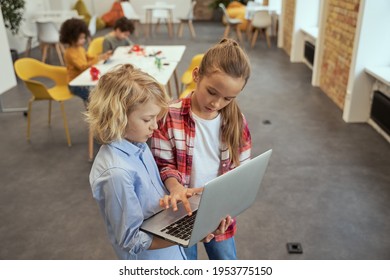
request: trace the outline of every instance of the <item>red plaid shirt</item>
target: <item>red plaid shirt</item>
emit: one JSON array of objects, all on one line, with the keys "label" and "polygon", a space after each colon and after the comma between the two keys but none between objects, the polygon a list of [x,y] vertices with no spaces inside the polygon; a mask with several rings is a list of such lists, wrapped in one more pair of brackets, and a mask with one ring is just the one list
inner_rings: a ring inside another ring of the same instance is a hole
[{"label": "red plaid shirt", "polygon": [[[151,149],[160,171],[160,175],[163,181],[171,177],[176,178],[184,187],[189,187],[192,168],[192,163],[195,133],[195,122],[192,117],[191,106],[191,96],[174,102],[170,105],[168,114],[165,119],[159,122],[159,129],[154,132],[151,143]],[[244,144],[240,149],[240,163],[250,160],[251,144],[251,138],[247,123],[244,117],[244,125],[243,134]],[[219,174],[224,174],[235,167],[230,158],[228,149],[226,145],[222,145],[220,163]],[[222,241],[234,236],[236,229],[236,221],[235,218],[232,224],[225,233],[215,237],[216,241]]]}]

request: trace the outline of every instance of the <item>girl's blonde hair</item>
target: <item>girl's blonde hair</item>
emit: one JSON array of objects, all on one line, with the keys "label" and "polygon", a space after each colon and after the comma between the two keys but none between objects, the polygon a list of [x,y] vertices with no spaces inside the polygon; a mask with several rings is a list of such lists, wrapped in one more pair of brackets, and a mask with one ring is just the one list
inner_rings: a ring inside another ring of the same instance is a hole
[{"label": "girl's blonde hair", "polygon": [[[212,74],[216,72],[222,72],[234,78],[243,78],[245,81],[244,88],[250,76],[250,65],[248,56],[240,47],[237,42],[232,39],[225,38],[207,51],[204,56],[199,67],[199,77],[201,80],[203,76]],[[235,100],[232,100],[227,106],[220,110],[222,119],[221,136],[222,141],[227,145],[232,162],[237,166],[240,164],[239,157],[240,153],[239,148],[243,146],[243,131],[244,127],[243,120],[243,116]]]},{"label": "girl's blonde hair", "polygon": [[154,78],[129,64],[125,64],[116,68],[102,76],[97,85],[90,93],[89,100],[88,109],[86,113],[86,119],[96,139],[103,144],[107,144],[124,138],[126,128],[128,120],[128,115],[135,110],[138,106],[146,103],[152,99],[156,104],[162,108],[159,117],[163,117],[166,113],[168,108],[168,99],[164,87],[157,82]]}]

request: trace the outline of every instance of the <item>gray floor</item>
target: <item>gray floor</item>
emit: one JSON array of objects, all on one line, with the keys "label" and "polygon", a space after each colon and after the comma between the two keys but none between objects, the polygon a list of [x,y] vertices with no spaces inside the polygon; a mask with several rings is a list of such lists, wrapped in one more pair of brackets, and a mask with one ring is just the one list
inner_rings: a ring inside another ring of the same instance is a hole
[{"label": "gray floor", "polygon": [[[253,139],[253,155],[257,155],[271,147],[274,151],[261,190],[253,207],[238,217],[237,250],[240,259],[390,259],[390,144],[367,124],[346,124],[342,119],[342,113],[321,90],[310,85],[311,71],[303,64],[292,64],[284,51],[274,46],[268,50],[263,39],[259,39],[254,49],[247,50],[252,62],[253,74],[244,91],[239,97],[239,103],[248,120]],[[47,104],[36,102],[33,106],[31,143],[26,142],[26,117],[21,113],[1,113],[0,160],[0,259],[116,259],[108,241],[102,219],[90,191],[88,177],[91,164],[87,159],[87,127],[82,118],[83,105],[80,99],[75,98],[66,103],[66,107],[73,146],[67,147],[58,103],[53,106],[52,126],[47,126]],[[185,70],[193,55],[203,52],[220,38],[224,27],[219,23],[195,23],[198,39],[192,40],[187,29],[183,39],[168,40],[164,28],[159,35],[147,40],[141,37],[135,40],[142,44],[186,44],[187,48],[178,69],[179,75]],[[20,84],[2,96],[4,107],[25,107],[31,94]],[[286,242],[301,242],[304,254],[287,254]],[[39,49],[34,49],[33,57],[40,57]],[[59,64],[52,52],[51,63]],[[203,249],[200,258],[206,258]]]}]

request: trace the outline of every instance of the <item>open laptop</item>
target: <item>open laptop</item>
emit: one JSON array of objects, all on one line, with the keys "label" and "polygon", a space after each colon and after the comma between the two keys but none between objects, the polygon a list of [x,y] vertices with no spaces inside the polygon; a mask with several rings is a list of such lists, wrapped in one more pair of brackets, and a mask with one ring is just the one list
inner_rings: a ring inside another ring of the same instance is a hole
[{"label": "open laptop", "polygon": [[197,243],[219,227],[220,221],[228,215],[235,217],[251,206],[255,200],[262,180],[266,170],[272,150],[268,150],[262,154],[252,159],[248,162],[212,180],[205,184],[204,189],[201,195],[194,195],[189,199],[193,213],[191,217],[188,215],[182,203],[178,203],[178,210],[174,211],[170,208],[161,211],[144,221],[141,226],[141,230],[158,236],[162,238],[181,245],[185,247],[189,247]]}]

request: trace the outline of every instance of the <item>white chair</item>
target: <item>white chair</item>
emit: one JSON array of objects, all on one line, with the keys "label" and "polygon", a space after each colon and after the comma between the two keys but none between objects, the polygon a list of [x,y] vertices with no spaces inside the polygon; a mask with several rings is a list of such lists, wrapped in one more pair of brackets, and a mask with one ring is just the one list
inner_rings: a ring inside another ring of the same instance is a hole
[{"label": "white chair", "polygon": [[139,16],[134,9],[130,2],[127,2],[125,1],[120,3],[122,8],[123,13],[126,18],[133,21],[135,26],[135,30],[134,34],[138,37],[138,31],[140,22],[140,18]]},{"label": "white chair", "polygon": [[[171,29],[170,24],[171,18],[169,13],[167,9],[161,9],[155,8],[157,9],[153,9],[152,14],[152,20],[154,19],[158,20],[157,21],[155,29],[156,33],[158,33],[160,25],[160,21],[163,20],[164,20],[167,26],[168,31],[171,38]],[[158,6],[164,6],[168,4],[165,2],[156,2],[155,5]]]},{"label": "white chair", "polygon": [[196,36],[192,21],[193,21],[194,13],[193,14],[194,8],[197,2],[196,1],[192,1],[190,8],[186,17],[184,18],[180,18],[179,16],[180,23],[178,29],[178,37],[181,38],[183,34],[184,24],[188,22],[188,26],[191,33],[192,38],[195,38]]},{"label": "white chair", "polygon": [[54,47],[57,53],[61,65],[64,65],[64,62],[62,54],[63,50],[59,40],[59,33],[54,23],[50,21],[38,21],[36,22],[37,26],[37,32],[38,40],[41,45],[43,49],[42,60],[42,62],[45,62],[47,57],[48,51],[50,46]]},{"label": "white chair", "polygon": [[96,25],[97,15],[93,15],[90,19],[88,26],[88,31],[89,29],[90,35],[91,37],[95,35],[96,33]]},{"label": "white chair", "polygon": [[272,21],[271,17],[268,11],[256,11],[254,15],[252,21],[252,26],[255,30],[252,39],[251,44],[251,48],[253,48],[256,42],[258,34],[260,30],[263,31],[267,41],[267,44],[269,48],[271,47],[270,40],[268,33],[268,29],[271,27]]},{"label": "white chair", "polygon": [[22,25],[21,29],[23,36],[27,38],[26,48],[25,52],[25,56],[27,57],[31,54],[30,53],[32,47],[32,43],[35,38],[37,38],[37,31],[36,26],[34,22],[34,18],[33,17],[26,14],[25,17],[25,19]]},{"label": "white chair", "polygon": [[230,28],[233,28],[235,31],[239,42],[242,42],[242,37],[241,32],[239,26],[242,22],[242,20],[240,19],[230,18],[225,7],[223,3],[220,3],[219,6],[222,10],[223,11],[226,22],[226,27],[224,33],[224,37],[228,37],[230,32]]}]

